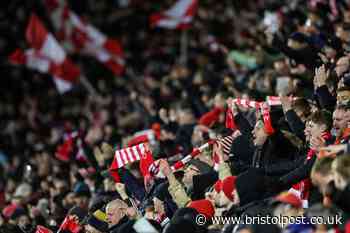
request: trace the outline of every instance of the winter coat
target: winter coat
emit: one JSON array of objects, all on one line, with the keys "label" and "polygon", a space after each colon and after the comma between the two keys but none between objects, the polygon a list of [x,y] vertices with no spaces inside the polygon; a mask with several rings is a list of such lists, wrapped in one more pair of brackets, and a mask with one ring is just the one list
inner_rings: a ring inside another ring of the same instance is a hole
[{"label": "winter coat", "polygon": [[[286,174],[296,168],[295,162],[300,155],[299,151],[300,149],[293,145],[284,135],[281,131],[277,130],[273,135],[269,136],[266,142],[261,146],[255,148],[254,154],[252,158],[252,163],[250,167],[261,169],[265,172],[265,175],[272,176],[280,176]],[[249,123],[243,116],[240,112],[234,119],[236,124],[241,133],[252,141],[252,134],[251,136],[252,127]]]},{"label": "winter coat", "polygon": [[108,232],[111,233],[121,233],[132,232],[136,232],[134,231],[127,231],[125,230],[130,228],[130,224],[132,228],[133,223],[134,225],[134,220],[130,220],[127,216],[124,216],[119,222],[119,223],[115,225],[110,228],[109,228]]},{"label": "winter coat", "polygon": [[349,214],[350,214],[350,201],[349,203],[350,197],[350,185],[348,184],[345,189],[341,191],[342,190],[336,190],[334,195],[332,197],[333,202],[342,210],[346,213]]}]

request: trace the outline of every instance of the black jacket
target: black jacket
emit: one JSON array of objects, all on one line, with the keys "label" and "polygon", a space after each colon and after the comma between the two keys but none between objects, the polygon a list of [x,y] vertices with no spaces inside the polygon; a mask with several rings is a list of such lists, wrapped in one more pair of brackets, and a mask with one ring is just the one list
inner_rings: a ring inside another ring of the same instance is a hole
[{"label": "black jacket", "polygon": [[245,171],[251,167],[252,161],[253,156],[255,148],[254,149],[253,143],[251,139],[245,135],[241,135],[236,138],[232,143],[230,151],[230,157],[229,155],[230,165],[231,169],[234,175],[237,175]]},{"label": "black jacket", "polygon": [[349,214],[350,214],[350,185],[348,184],[345,189],[341,191],[339,190],[335,190],[334,194],[332,197],[333,202],[342,210],[346,213]]},{"label": "black jacket", "polygon": [[[264,145],[260,147],[256,147],[254,154],[252,158],[252,162],[251,167],[260,169],[264,171],[265,175],[272,176],[278,176],[286,174],[296,168],[297,166],[295,162],[299,157],[300,153],[299,149],[292,144],[283,134],[282,132],[278,131],[270,136],[268,138]],[[252,137],[251,132],[253,127],[249,123],[243,116],[241,113],[240,113],[235,116],[235,122],[241,133],[247,137],[251,141]]]},{"label": "black jacket", "polygon": [[299,157],[299,149],[294,146],[279,130],[271,136],[269,136],[267,140],[262,147],[257,148],[254,154],[253,161],[253,167],[263,169],[266,175],[271,176],[278,176],[286,174],[296,168],[297,166],[296,162]]},{"label": "black jacket", "polygon": [[119,222],[119,223],[115,225],[110,228],[109,228],[108,232],[111,233],[121,233],[132,232],[136,232],[134,231],[126,231],[126,229],[130,229],[130,227],[131,225],[131,229],[134,222],[134,220],[128,220],[130,219],[126,216],[124,216]]}]

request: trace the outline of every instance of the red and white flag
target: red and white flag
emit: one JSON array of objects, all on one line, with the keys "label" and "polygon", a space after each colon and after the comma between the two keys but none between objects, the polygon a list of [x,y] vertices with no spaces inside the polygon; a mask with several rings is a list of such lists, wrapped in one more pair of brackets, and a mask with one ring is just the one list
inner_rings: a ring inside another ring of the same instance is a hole
[{"label": "red and white flag", "polygon": [[151,129],[141,130],[143,131],[136,132],[128,142],[128,146],[130,147],[139,144],[144,143],[148,143],[152,145],[154,145],[155,144],[157,140],[159,140],[161,132],[161,128],[160,124],[156,123],[153,123]]},{"label": "red and white flag", "polygon": [[48,32],[43,24],[37,16],[33,14],[30,19],[29,23],[26,30],[26,39],[31,48],[25,51],[18,49],[8,57],[11,63],[25,65],[29,68],[36,70],[42,73],[46,73],[51,74],[58,90],[61,93],[69,91],[78,80],[80,75],[80,70],[67,56],[65,52],[56,40],[52,34]]},{"label": "red and white flag", "polygon": [[65,0],[45,0],[45,3],[49,11],[58,38],[68,52],[73,53],[82,53],[94,57],[112,71],[115,75],[120,75],[124,72],[125,66],[125,62],[124,53],[120,42],[114,39],[109,38],[92,25],[86,22],[71,10],[69,9]]},{"label": "red and white flag", "polygon": [[125,166],[125,165],[130,164],[136,161],[140,161],[143,157],[145,157],[147,152],[149,152],[149,149],[148,149],[146,144],[142,143],[134,146],[125,148],[120,150],[117,150],[115,153],[114,159],[111,166],[111,169],[114,170],[118,169]]},{"label": "red and white flag", "polygon": [[[267,102],[269,106],[273,106],[282,105],[281,98],[278,96],[267,96],[266,98],[266,102]],[[294,97],[288,97],[290,101],[296,100],[298,98]]]},{"label": "red and white flag", "polygon": [[170,29],[185,29],[189,27],[196,13],[198,6],[198,0],[178,0],[171,8],[163,12],[159,12],[151,15],[150,22],[152,27],[160,27]]},{"label": "red and white flag", "polygon": [[109,169],[110,173],[116,182],[120,182],[120,177],[118,171],[118,169],[124,167],[125,165],[133,163],[137,161],[140,161],[139,168],[141,173],[144,177],[149,176],[149,168],[154,161],[153,156],[151,151],[146,143],[142,143],[137,145],[119,150],[115,151],[115,155],[111,165]]}]

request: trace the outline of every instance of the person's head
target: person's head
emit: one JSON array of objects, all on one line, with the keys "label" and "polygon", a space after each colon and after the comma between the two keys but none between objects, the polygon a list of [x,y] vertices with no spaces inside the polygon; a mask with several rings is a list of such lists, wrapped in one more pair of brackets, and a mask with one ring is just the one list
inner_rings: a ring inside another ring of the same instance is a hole
[{"label": "person's head", "polygon": [[186,187],[186,188],[191,189],[193,186],[193,178],[194,176],[210,172],[213,169],[207,164],[197,159],[193,159],[188,163],[190,164],[186,167],[182,181]]},{"label": "person's head", "polygon": [[338,105],[334,112],[333,113],[333,130],[334,130],[337,137],[341,136],[343,132],[347,127],[349,122],[349,114],[348,107],[345,105]]},{"label": "person's head", "polygon": [[308,46],[307,40],[307,36],[302,33],[298,32],[294,33],[288,38],[287,44],[291,49],[298,50],[302,49]]},{"label": "person's head", "polygon": [[213,205],[209,200],[203,199],[201,200],[191,201],[188,206],[190,208],[192,208],[196,210],[199,214],[203,214],[205,217],[209,219],[214,216],[215,212],[215,209]]},{"label": "person's head", "polygon": [[284,116],[283,111],[277,107],[270,106],[268,109],[264,106],[257,115],[257,120],[254,128],[252,131],[253,138],[253,142],[255,146],[261,146],[266,142],[269,137],[270,136],[274,135],[276,132],[280,130],[280,123]]},{"label": "person's head", "polygon": [[223,92],[221,92],[217,93],[214,97],[214,107],[224,108],[225,106],[226,100],[228,97],[228,95],[227,94]]},{"label": "person's head", "polygon": [[281,59],[274,62],[274,69],[275,69],[277,73],[282,74],[288,74],[289,72],[289,68],[285,60],[283,59]]},{"label": "person's head", "polygon": [[74,193],[74,199],[75,205],[76,205],[83,209],[88,209],[89,202],[91,195],[89,187],[84,183],[80,183],[80,182],[76,184],[73,191]]},{"label": "person's head", "polygon": [[334,69],[338,77],[340,77],[346,72],[349,70],[349,64],[350,66],[349,58],[348,56],[344,56],[342,57],[341,57],[337,60],[336,65]]},{"label": "person's head", "polygon": [[[313,218],[326,219],[334,219],[338,216],[342,216],[342,211],[337,207],[333,205],[328,206],[321,203],[316,203],[305,210],[304,216],[308,218],[309,219]],[[326,222],[316,224],[314,225],[314,229],[310,232],[317,232],[315,233],[324,232],[329,232],[336,231],[335,228],[338,225],[333,222],[324,221]]]},{"label": "person's head", "polygon": [[340,156],[335,159],[332,164],[332,169],[334,182],[337,189],[342,190],[344,190],[349,183],[350,181],[350,157],[347,153],[346,155]]},{"label": "person's head", "polygon": [[342,87],[337,90],[337,102],[338,106],[340,104],[347,104],[349,102],[350,98],[350,87],[346,86]]},{"label": "person's head", "polygon": [[295,112],[300,119],[305,123],[308,117],[311,113],[311,108],[307,100],[303,98],[299,98],[295,100],[294,99],[292,106]]},{"label": "person's head", "polygon": [[330,131],[330,130],[332,127],[332,117],[330,113],[324,110],[320,110],[322,111],[318,111],[312,114],[310,120],[310,137],[317,137],[321,136],[323,132]]},{"label": "person's head", "polygon": [[350,40],[350,28],[349,24],[340,24],[336,25],[336,36],[344,42],[349,42]]},{"label": "person's head", "polygon": [[115,199],[107,204],[106,208],[107,220],[109,227],[113,226],[119,223],[122,218],[126,216],[126,214],[128,206],[126,203],[119,199]]},{"label": "person's head", "polygon": [[236,177],[234,176],[228,176],[230,177],[226,177],[222,182],[222,186],[221,190],[219,194],[219,206],[222,207],[228,207],[234,204],[238,205],[239,204],[239,200],[236,190],[235,192],[235,187]]},{"label": "person's head", "polygon": [[209,129],[205,126],[201,125],[196,125],[198,126],[195,126],[192,134],[191,141],[192,145],[195,146],[199,146],[203,144],[205,142],[204,135],[208,133]]},{"label": "person's head", "polygon": [[[292,193],[288,192],[282,192],[274,198],[273,202],[277,204],[278,205],[274,208],[273,213],[275,216],[292,217],[296,217],[302,215],[302,202],[299,197]],[[282,223],[279,223],[280,227],[282,228],[286,227],[285,223],[280,222]]]},{"label": "person's head", "polygon": [[253,142],[255,146],[262,146],[266,141],[269,135],[266,132],[264,127],[264,123],[263,120],[259,119],[256,123],[254,128],[252,132],[253,138]]},{"label": "person's head", "polygon": [[193,111],[190,107],[186,105],[181,107],[178,110],[178,122],[180,125],[184,125],[193,123],[195,119],[195,117]]},{"label": "person's head", "polygon": [[330,157],[324,157],[324,158],[317,159],[312,168],[311,175],[311,180],[314,186],[318,187],[321,193],[325,193],[326,189],[327,186],[332,179],[333,178],[332,173],[332,168],[331,170],[332,163],[334,159]]},{"label": "person's head", "polygon": [[165,212],[165,210],[164,201],[163,201],[156,197],[153,198],[154,212],[155,212],[160,214]]},{"label": "person's head", "polygon": [[27,225],[28,224],[30,224],[30,220],[28,215],[25,210],[21,208],[17,208],[12,215],[11,218],[15,223],[21,227],[23,227]]}]

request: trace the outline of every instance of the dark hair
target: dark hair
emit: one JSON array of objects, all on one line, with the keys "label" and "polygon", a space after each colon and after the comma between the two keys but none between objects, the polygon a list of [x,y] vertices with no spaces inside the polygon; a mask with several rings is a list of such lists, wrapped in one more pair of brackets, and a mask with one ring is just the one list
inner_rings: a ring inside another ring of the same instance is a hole
[{"label": "dark hair", "polygon": [[346,104],[343,104],[337,105],[336,110],[342,110],[346,111],[350,110],[350,103]]},{"label": "dark hair", "polygon": [[306,117],[310,115],[311,113],[311,108],[308,102],[305,98],[299,98],[294,101],[293,102],[293,109],[299,109],[303,112]]},{"label": "dark hair", "polygon": [[345,86],[337,89],[337,94],[339,92],[346,91],[350,91],[350,87],[349,86]]},{"label": "dark hair", "polygon": [[330,130],[332,127],[333,122],[332,118],[332,114],[329,112],[325,110],[320,110],[322,111],[317,111],[311,115],[311,121],[319,125],[325,124],[324,125],[326,126],[326,130]]}]

